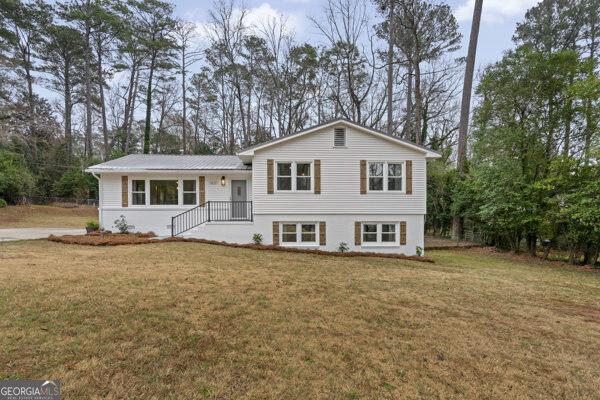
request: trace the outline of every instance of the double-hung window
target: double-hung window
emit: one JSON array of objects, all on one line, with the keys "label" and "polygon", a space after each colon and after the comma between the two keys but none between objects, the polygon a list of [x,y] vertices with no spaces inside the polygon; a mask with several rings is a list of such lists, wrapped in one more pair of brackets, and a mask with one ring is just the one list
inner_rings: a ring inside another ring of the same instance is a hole
[{"label": "double-hung window", "polygon": [[403,176],[404,166],[404,162],[368,162],[368,187],[369,191],[404,191],[403,187],[404,181]]},{"label": "double-hung window", "polygon": [[398,243],[397,224],[393,223],[370,223],[362,223],[362,243],[366,245],[397,245]]},{"label": "double-hung window", "polygon": [[281,223],[281,240],[282,244],[295,245],[317,245],[317,223],[286,223]]},{"label": "double-hung window", "polygon": [[294,161],[292,162],[277,162],[277,166],[276,170],[277,174],[277,191],[312,191],[312,162],[298,162]]},{"label": "double-hung window", "polygon": [[145,180],[132,180],[131,205],[146,205],[146,195],[145,184],[146,184]]},{"label": "double-hung window", "polygon": [[183,180],[183,205],[196,205],[197,194],[196,191],[196,180]]}]

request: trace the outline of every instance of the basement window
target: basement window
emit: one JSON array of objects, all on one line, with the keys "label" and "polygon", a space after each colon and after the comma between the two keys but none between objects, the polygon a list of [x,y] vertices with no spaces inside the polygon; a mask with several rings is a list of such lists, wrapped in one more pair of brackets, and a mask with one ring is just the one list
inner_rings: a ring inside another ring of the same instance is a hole
[{"label": "basement window", "polygon": [[346,147],[346,129],[344,128],[335,128],[334,131],[334,147]]}]

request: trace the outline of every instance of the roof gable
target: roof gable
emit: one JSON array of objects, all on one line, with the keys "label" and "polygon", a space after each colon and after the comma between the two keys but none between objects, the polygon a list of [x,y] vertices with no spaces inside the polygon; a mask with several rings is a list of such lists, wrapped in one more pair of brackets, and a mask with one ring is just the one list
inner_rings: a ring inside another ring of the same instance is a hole
[{"label": "roof gable", "polygon": [[398,137],[370,128],[360,125],[346,119],[338,118],[319,125],[314,126],[298,132],[247,148],[239,152],[238,154],[242,160],[248,160],[253,156],[255,151],[269,147],[282,144],[290,140],[304,136],[313,133],[321,131],[327,128],[343,125],[380,138],[387,141],[412,149],[425,155],[425,158],[438,158],[442,156],[437,152]]}]

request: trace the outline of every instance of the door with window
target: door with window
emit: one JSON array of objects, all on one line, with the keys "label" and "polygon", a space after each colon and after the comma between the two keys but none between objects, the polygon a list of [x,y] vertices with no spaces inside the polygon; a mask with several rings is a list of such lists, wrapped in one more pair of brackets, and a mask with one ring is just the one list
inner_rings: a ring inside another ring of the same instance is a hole
[{"label": "door with window", "polygon": [[233,219],[247,219],[248,208],[247,199],[247,195],[246,180],[231,180],[231,187],[232,195],[231,193],[232,203],[231,210]]}]

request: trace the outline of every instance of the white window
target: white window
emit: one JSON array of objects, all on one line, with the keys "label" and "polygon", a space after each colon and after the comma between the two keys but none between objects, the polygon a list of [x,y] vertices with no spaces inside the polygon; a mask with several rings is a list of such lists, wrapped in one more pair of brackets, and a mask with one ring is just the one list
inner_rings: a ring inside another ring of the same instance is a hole
[{"label": "white window", "polygon": [[335,128],[334,131],[334,147],[345,147],[346,145],[346,129],[344,128]]},{"label": "white window", "polygon": [[132,187],[131,198],[131,205],[145,205],[146,201],[145,180],[132,180],[131,183]]},{"label": "white window", "polygon": [[362,241],[363,245],[384,245],[390,246],[399,244],[398,239],[398,224],[394,223],[384,223],[368,222],[362,224]]},{"label": "white window", "polygon": [[312,162],[307,162],[295,161],[293,162],[277,162],[277,166],[276,170],[277,176],[276,183],[277,181],[277,191],[311,191],[313,183],[312,182]]},{"label": "white window", "polygon": [[318,234],[317,230],[318,230],[316,223],[307,222],[297,223],[281,223],[281,243],[291,245],[318,245],[317,240]]},{"label": "white window", "polygon": [[368,162],[368,191],[404,191],[404,162]]},{"label": "white window", "polygon": [[196,180],[183,180],[183,205],[196,205],[197,198],[196,187]]},{"label": "white window", "polygon": [[129,184],[130,188],[129,199],[130,197],[130,206],[147,207],[161,207],[172,208],[192,206],[197,205],[198,201],[198,184],[196,179],[179,178],[169,179],[152,179],[148,178],[132,177]]},{"label": "white window", "polygon": [[150,205],[178,205],[178,190],[179,184],[178,180],[149,180],[150,192]]}]

